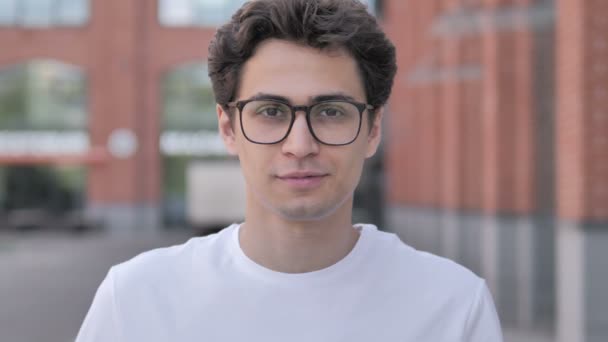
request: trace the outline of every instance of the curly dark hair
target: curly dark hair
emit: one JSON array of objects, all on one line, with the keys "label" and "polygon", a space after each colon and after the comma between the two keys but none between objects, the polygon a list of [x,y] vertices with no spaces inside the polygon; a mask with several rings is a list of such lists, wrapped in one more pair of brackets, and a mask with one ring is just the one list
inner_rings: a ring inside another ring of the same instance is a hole
[{"label": "curly dark hair", "polygon": [[255,0],[246,3],[234,14],[229,22],[219,28],[209,46],[208,69],[217,103],[224,106],[234,100],[238,88],[241,69],[246,61],[254,54],[257,46],[266,39],[282,39],[318,49],[345,49],[356,61],[362,77],[368,103],[376,108],[385,104],[390,94],[396,70],[395,48],[378,25],[377,21],[367,10],[366,6],[357,0]]}]

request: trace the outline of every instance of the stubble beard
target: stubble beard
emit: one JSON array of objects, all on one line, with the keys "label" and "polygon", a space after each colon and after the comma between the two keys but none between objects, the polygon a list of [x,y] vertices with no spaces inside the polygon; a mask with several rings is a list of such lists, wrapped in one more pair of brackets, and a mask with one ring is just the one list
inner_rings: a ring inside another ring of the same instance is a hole
[{"label": "stubble beard", "polygon": [[352,197],[354,193],[348,193],[339,198],[334,201],[328,198],[323,198],[316,200],[313,198],[293,198],[282,202],[279,200],[273,201],[267,198],[253,189],[252,194],[256,201],[262,205],[267,210],[287,221],[305,222],[318,221],[326,218],[332,215]]}]

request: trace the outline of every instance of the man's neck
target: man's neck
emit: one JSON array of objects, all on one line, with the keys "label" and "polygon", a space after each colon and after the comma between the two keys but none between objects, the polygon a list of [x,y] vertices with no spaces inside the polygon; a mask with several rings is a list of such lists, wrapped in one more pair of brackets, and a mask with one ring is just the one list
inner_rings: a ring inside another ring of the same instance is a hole
[{"label": "man's neck", "polygon": [[359,232],[353,228],[351,221],[352,202],[344,205],[326,218],[313,221],[289,221],[267,212],[248,211],[245,223],[241,226],[239,240],[244,253],[255,262],[267,268],[278,272],[289,273],[302,273],[315,271],[331,266],[345,257],[354,247],[359,237]]}]

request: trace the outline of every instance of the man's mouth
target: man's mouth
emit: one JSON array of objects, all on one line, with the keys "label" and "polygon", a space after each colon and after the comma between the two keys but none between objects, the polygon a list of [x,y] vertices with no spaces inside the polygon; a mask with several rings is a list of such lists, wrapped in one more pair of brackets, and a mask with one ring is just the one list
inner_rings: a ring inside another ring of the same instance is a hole
[{"label": "man's mouth", "polygon": [[277,176],[278,179],[293,187],[301,189],[308,189],[316,187],[320,185],[324,178],[330,174],[314,171],[298,171],[296,172],[292,172],[281,174]]},{"label": "man's mouth", "polygon": [[327,173],[320,172],[316,171],[298,171],[294,172],[291,172],[278,175],[277,177],[281,179],[295,179],[308,178],[323,177],[327,175]]}]

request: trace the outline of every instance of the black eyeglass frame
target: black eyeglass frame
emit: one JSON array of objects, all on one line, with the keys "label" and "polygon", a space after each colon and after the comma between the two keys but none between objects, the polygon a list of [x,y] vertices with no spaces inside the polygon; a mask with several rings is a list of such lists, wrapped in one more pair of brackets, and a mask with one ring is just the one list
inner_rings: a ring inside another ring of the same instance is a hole
[{"label": "black eyeglass frame", "polygon": [[[286,139],[290,133],[296,118],[297,111],[304,111],[307,124],[309,131],[316,141],[322,144],[330,146],[344,146],[352,143],[359,137],[363,119],[362,117],[365,110],[373,111],[375,108],[370,104],[347,100],[342,99],[330,100],[316,102],[308,106],[304,105],[294,106],[284,101],[274,99],[254,98],[250,99],[230,102],[224,105],[229,108],[237,108],[239,112],[239,119],[242,133],[249,142],[257,144],[266,145],[278,144]],[[335,144],[325,142],[318,138],[313,129],[310,119],[310,115],[312,107],[325,103],[334,103],[336,102],[340,102],[352,104],[359,110],[359,123],[356,134],[352,140],[345,143]],[[242,111],[245,105],[255,101],[269,101],[287,106],[291,111],[291,120],[286,134],[278,140],[273,142],[261,142],[255,141],[248,137],[244,129],[243,124]]]}]

